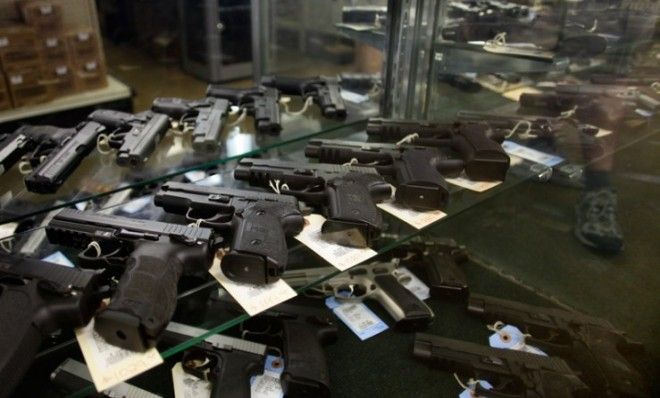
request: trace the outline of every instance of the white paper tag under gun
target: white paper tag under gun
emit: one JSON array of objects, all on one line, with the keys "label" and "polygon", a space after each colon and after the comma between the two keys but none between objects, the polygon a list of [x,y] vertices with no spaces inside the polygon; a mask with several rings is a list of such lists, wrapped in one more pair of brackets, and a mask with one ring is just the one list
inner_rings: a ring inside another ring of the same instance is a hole
[{"label": "white paper tag under gun", "polygon": [[430,296],[430,288],[422,281],[408,269],[404,267],[399,267],[395,270],[398,272],[397,278],[400,283],[422,301],[428,299]]},{"label": "white paper tag under gun", "polygon": [[394,202],[395,188],[392,186],[392,198],[387,201],[376,204],[379,208],[389,213],[417,229],[422,229],[446,216],[447,214],[439,210],[418,211],[410,208],[404,207]]},{"label": "white paper tag under gun", "polygon": [[281,279],[273,283],[262,285],[258,285],[234,282],[225,276],[222,272],[220,267],[221,259],[217,256],[214,260],[209,272],[222,286],[243,308],[248,314],[252,316],[298,295],[285,281]]},{"label": "white paper tag under gun", "polygon": [[326,240],[321,232],[321,228],[326,219],[322,216],[317,214],[312,214],[305,217],[305,225],[302,231],[295,238],[342,272],[378,254],[370,248],[356,248],[344,246]]},{"label": "white paper tag under gun", "polygon": [[388,326],[364,304],[359,302],[341,303],[333,296],[326,298],[326,306],[332,310],[338,318],[352,330],[361,340],[365,340],[388,329]]},{"label": "white paper tag under gun", "polygon": [[514,155],[525,159],[551,167],[552,167],[561,163],[565,160],[558,156],[549,154],[524,146],[508,140],[505,140],[502,144],[502,148],[510,155]]},{"label": "white paper tag under gun", "polygon": [[468,178],[464,175],[454,178],[446,178],[447,182],[461,187],[470,190],[477,192],[483,192],[488,190],[502,183],[502,181],[474,181]]},{"label": "white paper tag under gun", "polygon": [[171,372],[175,398],[209,398],[212,390],[212,386],[211,382],[200,379],[195,376],[185,372],[181,363],[179,362],[172,368]]},{"label": "white paper tag under gun", "polygon": [[123,349],[107,343],[99,334],[94,331],[94,319],[86,326],[75,330],[76,337],[86,363],[97,391],[103,391],[146,371],[162,363],[163,359],[155,348],[151,348],[144,352],[136,352]]},{"label": "white paper tag under gun", "polygon": [[500,322],[498,322],[488,328],[494,332],[489,338],[489,345],[494,348],[500,348],[521,351],[546,356],[548,355],[536,347],[527,345],[525,341],[526,337],[517,327],[510,325],[506,325]]},{"label": "white paper tag under gun", "polygon": [[264,370],[263,374],[253,377],[250,382],[251,398],[283,398],[284,396],[283,390],[281,384],[281,375],[283,372],[283,366],[284,362],[282,358],[274,356],[268,355],[265,361]]},{"label": "white paper tag under gun", "polygon": [[464,391],[459,394],[459,398],[477,398],[481,397],[475,393],[477,382],[480,386],[480,387],[486,390],[490,390],[494,387],[488,382],[483,380],[476,380],[478,381],[469,382]]}]

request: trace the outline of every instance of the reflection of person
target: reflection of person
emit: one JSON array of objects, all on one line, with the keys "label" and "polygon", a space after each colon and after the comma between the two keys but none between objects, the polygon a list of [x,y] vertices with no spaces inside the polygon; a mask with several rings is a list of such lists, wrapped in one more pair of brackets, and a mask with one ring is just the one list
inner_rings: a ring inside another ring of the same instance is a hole
[{"label": "reflection of person", "polygon": [[587,165],[584,171],[585,190],[576,207],[576,218],[575,233],[580,242],[604,253],[619,253],[623,248],[623,235],[617,220],[617,194],[611,183],[610,174],[614,165],[614,152],[616,148],[616,139],[623,123],[625,109],[618,100],[599,99],[593,107],[589,107],[588,114],[582,115],[578,111],[578,117],[584,121],[612,131],[613,133],[600,139],[603,151],[597,155],[592,151],[587,150],[583,152]]}]

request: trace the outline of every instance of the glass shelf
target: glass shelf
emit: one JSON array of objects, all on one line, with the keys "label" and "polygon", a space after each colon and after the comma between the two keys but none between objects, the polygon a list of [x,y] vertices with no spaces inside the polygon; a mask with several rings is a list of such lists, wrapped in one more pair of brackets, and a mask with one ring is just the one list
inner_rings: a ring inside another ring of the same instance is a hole
[{"label": "glass shelf", "polygon": [[[523,162],[512,166],[505,182],[487,191],[479,193],[451,185],[450,205],[446,210],[447,216],[426,228],[417,230],[387,213],[383,213],[385,226],[383,234],[373,248],[379,255],[387,252],[422,235],[445,236],[449,233],[444,226],[452,224],[453,219],[459,219],[463,213],[471,213],[497,198],[511,196],[515,197],[528,182],[536,177],[528,163]],[[186,317],[174,320],[207,329],[208,333],[171,346],[159,345],[161,356],[167,360],[177,358],[181,352],[193,346],[212,334],[224,332],[249,318],[248,314],[214,310],[213,304],[220,286],[215,280],[195,282],[179,296],[179,307],[199,309],[199,314],[189,310]],[[152,204],[148,191],[133,190],[138,196],[110,207],[103,208],[103,203],[87,202],[88,208],[138,218],[185,223],[180,217],[166,214]],[[37,227],[1,241],[2,246],[16,253],[42,258],[50,253],[60,251],[75,262],[75,251],[50,245],[45,238],[43,227]],[[245,183],[232,180],[233,160],[227,159],[193,176],[206,182],[226,186],[244,187]],[[329,265],[306,247],[292,239],[289,243],[289,270],[308,268],[313,264],[323,268]],[[305,160],[303,150],[307,140],[301,138],[284,145],[273,146],[263,150],[262,156],[290,160]],[[66,341],[48,347],[39,354],[40,361],[51,362],[43,358],[69,356],[80,358],[76,342]],[[367,137],[362,125],[358,125],[346,126],[322,133],[323,138],[333,138],[366,141]],[[307,285],[296,289],[299,295],[322,282],[339,274],[339,270],[330,272]],[[637,135],[635,142],[647,138],[656,132],[651,129]],[[81,396],[94,390],[91,384],[85,389],[74,395]],[[31,240],[31,253],[21,250]],[[635,143],[629,142],[618,149],[629,147]],[[168,365],[172,361],[166,361],[160,368]],[[35,246],[34,240],[40,241]],[[40,235],[40,239],[33,238]]]},{"label": "glass shelf", "polygon": [[[151,184],[194,170],[204,169],[245,156],[253,156],[259,153],[303,138],[316,136],[341,127],[363,123],[368,116],[376,112],[377,104],[373,100],[358,105],[347,102],[349,117],[343,121],[322,118],[317,106],[313,106],[303,115],[297,117],[282,113],[283,131],[277,136],[260,135],[253,132],[253,119],[249,117],[238,126],[225,128],[222,147],[218,153],[206,154],[193,152],[190,137],[176,135],[171,131],[167,133],[142,169],[133,169],[117,166],[114,161],[114,154],[102,155],[95,151],[88,155],[55,194],[37,194],[27,191],[24,186],[23,179],[16,164],[0,178],[0,224],[21,220],[26,217],[99,197],[130,188],[137,188]],[[298,109],[301,105],[299,98],[293,98],[292,109]]]}]

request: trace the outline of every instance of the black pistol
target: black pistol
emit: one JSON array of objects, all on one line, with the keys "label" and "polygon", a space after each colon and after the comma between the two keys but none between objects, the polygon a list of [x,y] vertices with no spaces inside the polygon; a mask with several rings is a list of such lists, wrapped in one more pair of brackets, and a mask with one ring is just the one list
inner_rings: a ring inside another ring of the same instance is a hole
[{"label": "black pistol", "polygon": [[180,98],[156,98],[153,102],[151,107],[152,111],[166,115],[176,121],[179,127],[183,132],[192,131],[192,145],[194,150],[200,152],[216,152],[220,147],[220,138],[229,108],[229,101],[225,99],[213,98],[206,98],[198,100],[188,100]]},{"label": "black pistol", "polygon": [[233,105],[242,109],[249,115],[253,117],[256,131],[260,133],[275,135],[279,134],[282,129],[279,108],[279,93],[277,89],[261,86],[244,89],[237,89],[215,85],[209,85],[206,93],[207,97],[220,98],[227,100]]},{"label": "black pistol", "polygon": [[241,282],[264,284],[277,281],[286,267],[288,254],[286,238],[294,236],[302,230],[304,222],[296,197],[239,189],[210,187],[174,182],[169,182],[162,185],[160,190],[154,195],[154,203],[168,212],[183,215],[191,222],[200,222],[201,226],[213,228],[227,241],[231,240],[230,251],[222,257],[221,265],[223,272],[228,278]]},{"label": "black pistol", "polygon": [[327,218],[322,228],[322,233],[329,239],[342,245],[354,247],[367,247],[378,237],[382,228],[382,217],[375,203],[388,199],[391,195],[391,186],[372,168],[345,166],[330,164],[310,164],[276,160],[245,158],[240,160],[234,171],[235,180],[249,181],[250,185],[268,188],[282,184],[278,189],[281,194],[290,195],[320,210]]},{"label": "black pistol", "polygon": [[109,305],[100,311],[95,320],[95,329],[108,343],[135,351],[143,351],[154,345],[156,340],[172,317],[177,303],[177,283],[183,273],[197,275],[204,274],[211,264],[215,246],[213,231],[207,228],[191,227],[154,221],[141,220],[63,208],[47,225],[46,234],[51,243],[82,249],[79,257],[86,267],[103,268],[124,268],[118,285]]},{"label": "black pistol", "polygon": [[346,107],[343,99],[341,96],[341,89],[339,83],[339,79],[332,77],[320,76],[304,78],[299,78],[279,76],[264,76],[261,80],[262,85],[275,88],[284,94],[301,96],[305,100],[311,97],[314,103],[319,106],[325,118],[344,119],[347,115]]}]

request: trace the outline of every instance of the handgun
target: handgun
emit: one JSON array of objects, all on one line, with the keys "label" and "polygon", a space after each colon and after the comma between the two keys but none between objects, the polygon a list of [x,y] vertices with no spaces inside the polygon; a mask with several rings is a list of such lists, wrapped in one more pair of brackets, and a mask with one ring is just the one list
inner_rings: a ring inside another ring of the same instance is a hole
[{"label": "handgun", "polygon": [[213,84],[208,86],[206,93],[206,97],[219,98],[229,100],[230,104],[241,108],[254,119],[254,125],[257,132],[266,134],[277,135],[282,130],[279,106],[279,93],[277,89],[261,86],[244,89],[236,89]]},{"label": "handgun", "polygon": [[333,316],[326,308],[319,309],[297,302],[287,301],[243,322],[240,326],[240,332],[247,338],[281,350],[284,360],[284,367],[281,379],[284,395],[291,398],[318,397],[326,398],[330,396],[330,376],[323,347],[336,342],[338,331]]},{"label": "handgun", "polygon": [[176,305],[177,283],[182,274],[197,275],[205,273],[212,263],[216,239],[210,229],[86,212],[70,209],[63,209],[47,224],[46,233],[50,243],[82,249],[79,258],[85,267],[123,269],[118,285],[109,305],[100,311],[95,320],[95,330],[109,343],[132,351],[144,351],[152,346],[173,315]]},{"label": "handgun", "polygon": [[290,195],[320,210],[327,218],[322,227],[322,234],[328,239],[342,245],[354,247],[367,247],[378,237],[382,228],[382,217],[374,202],[381,202],[391,197],[391,186],[372,168],[317,163],[313,164],[265,159],[245,158],[240,160],[234,171],[234,179],[248,181],[251,185],[267,188],[283,184],[278,189],[281,194]]},{"label": "handgun", "polygon": [[[211,382],[212,386],[210,397],[215,398],[229,397],[244,398],[250,398],[250,381],[251,377],[262,374],[267,350],[267,345],[223,335],[211,335],[203,340],[200,344],[184,352],[182,362],[184,371],[201,379]],[[164,340],[182,343],[192,338],[200,336],[209,331],[175,322],[170,322],[164,334]]]},{"label": "handgun", "polygon": [[472,294],[469,299],[468,312],[490,322],[500,321],[513,324],[529,335],[527,340],[532,344],[553,355],[557,355],[567,360],[569,364],[582,373],[585,381],[593,391],[595,396],[604,396],[649,397],[648,382],[637,367],[641,358],[646,357],[642,344],[629,339],[624,333],[616,329],[606,320],[567,310],[535,306],[488,296]]},{"label": "handgun", "polygon": [[319,106],[324,117],[336,119],[344,119],[347,115],[346,107],[343,99],[341,96],[340,80],[335,77],[319,76],[303,78],[288,77],[282,76],[264,76],[261,80],[262,85],[275,88],[285,95],[295,95],[300,96],[305,100],[311,97],[316,105]]},{"label": "handgun", "polygon": [[[383,307],[394,320],[396,329],[403,331],[417,331],[425,328],[431,323],[434,317],[434,313],[427,305],[404,286],[407,276],[397,270],[397,261],[377,262],[354,267],[330,279],[324,281],[315,289],[320,291],[325,295],[334,295],[338,302],[361,302],[365,300],[375,300]],[[290,285],[294,287],[301,287],[310,285],[336,272],[332,267],[318,267],[314,268],[289,270],[284,273],[282,278]]]},{"label": "handgun", "polygon": [[[50,378],[51,382],[59,389],[66,394],[72,394],[80,391],[93,383],[90,372],[85,364],[70,358],[68,358],[51,373]],[[137,398],[159,398],[160,396],[130,384],[122,382],[93,396],[96,398],[112,398],[116,397]]]},{"label": "handgun", "polygon": [[[458,167],[465,170],[466,174],[473,180],[496,180],[503,181],[510,164],[510,158],[500,145],[504,138],[504,134],[501,130],[480,122],[464,122],[444,123],[429,121],[412,121],[391,119],[371,118],[368,122],[366,131],[370,138],[385,142],[397,142],[407,137],[415,137],[410,140],[410,144],[443,148],[449,148],[458,154],[460,160]],[[451,161],[456,163],[457,158]]]},{"label": "handgun", "polygon": [[175,182],[169,182],[162,185],[154,197],[154,204],[163,208],[167,212],[183,215],[191,222],[200,222],[199,225],[212,228],[227,241],[231,240],[230,251],[222,257],[221,268],[228,278],[241,282],[263,284],[277,281],[286,267],[288,254],[286,238],[294,236],[300,232],[305,224],[296,197],[247,190],[204,186]]},{"label": "handgun", "polygon": [[407,207],[424,210],[433,209],[443,209],[447,206],[449,195],[447,184],[441,171],[448,171],[455,174],[456,168],[455,162],[445,160],[436,148],[411,145],[400,145],[384,143],[368,143],[353,141],[317,139],[311,139],[305,148],[305,156],[324,163],[339,164],[348,164],[352,162],[358,166],[373,168],[391,183],[396,186],[395,201],[400,204]]},{"label": "handgun", "polygon": [[178,125],[183,132],[192,131],[192,146],[195,151],[204,152],[216,152],[220,147],[220,138],[229,108],[229,101],[225,99],[215,98],[206,98],[198,100],[188,100],[180,98],[156,98],[153,102],[151,107],[152,111],[166,115],[173,119]]},{"label": "handgun", "polygon": [[116,163],[121,166],[141,167],[146,162],[158,143],[171,126],[167,116],[149,111],[133,114],[117,111],[100,109],[89,114],[88,119],[106,126],[109,130],[107,143],[110,148],[117,150]]},{"label": "handgun", "polygon": [[451,339],[418,332],[415,336],[413,356],[443,370],[479,380],[486,380],[495,386],[489,390],[476,383],[475,395],[481,397],[562,398],[590,396],[588,388],[562,359],[557,357],[548,357],[516,350],[494,348],[464,341]]},{"label": "handgun", "polygon": [[0,397],[7,397],[20,381],[31,365],[43,339],[59,329],[70,329],[84,326],[88,323],[99,306],[103,297],[103,285],[104,277],[102,271],[84,270],[62,266],[35,259],[0,254],[0,317],[3,326],[0,335]]},{"label": "handgun", "polygon": [[394,250],[394,254],[401,258],[400,265],[421,271],[422,278],[429,287],[431,296],[436,298],[457,297],[466,298],[469,292],[469,287],[465,275],[460,266],[468,261],[468,254],[465,247],[457,244],[453,239],[445,239],[425,237],[420,240],[414,240],[405,245],[400,246]]},{"label": "handgun", "polygon": [[59,188],[83,160],[96,146],[97,137],[107,130],[104,125],[91,121],[81,123],[73,129],[59,129],[53,126],[32,126],[33,129],[44,128],[54,134],[54,137],[61,136],[67,137],[60,140],[55,139],[58,144],[45,151],[41,150],[34,151],[30,157],[30,163],[33,169],[24,179],[26,189],[31,192],[47,194],[56,192]]},{"label": "handgun", "polygon": [[[49,151],[50,149],[59,145],[59,143],[75,132],[71,129],[64,129],[52,126],[41,126],[23,125],[11,133],[0,134],[0,176],[8,170],[16,163],[24,157],[31,159],[37,159],[41,157],[39,154]],[[34,155],[28,155],[31,151]]]}]

